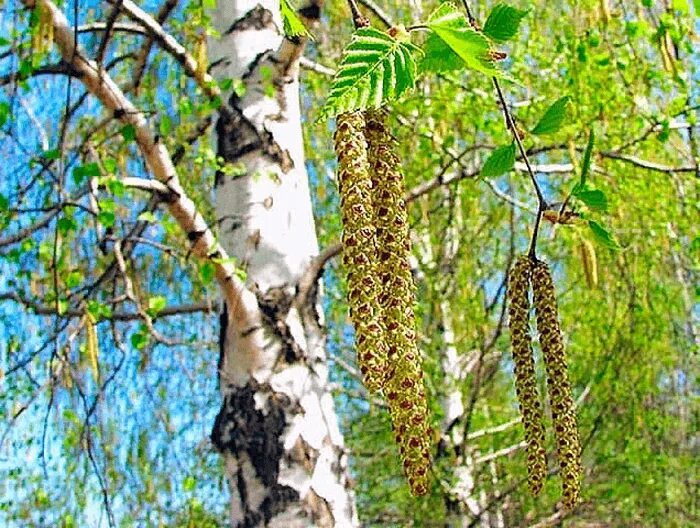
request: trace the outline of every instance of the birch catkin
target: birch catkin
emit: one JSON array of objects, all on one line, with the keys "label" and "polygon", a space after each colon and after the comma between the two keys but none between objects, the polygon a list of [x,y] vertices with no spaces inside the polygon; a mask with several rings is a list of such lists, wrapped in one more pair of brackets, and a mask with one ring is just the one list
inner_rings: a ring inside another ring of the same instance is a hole
[{"label": "birch catkin", "polygon": [[428,492],[431,438],[426,398],[419,352],[417,347],[414,310],[415,294],[409,259],[411,250],[406,205],[404,199],[405,186],[399,158],[395,151],[395,140],[385,126],[386,110],[380,109],[365,112],[366,134],[372,185],[373,207],[378,254],[378,276],[382,289],[379,299],[388,348],[389,368],[385,391],[389,405],[396,439],[411,492],[415,495],[422,495]]},{"label": "birch catkin", "polygon": [[562,481],[564,506],[568,509],[574,508],[580,496],[580,479],[582,471],[580,446],[574,405],[558,318],[558,311],[552,278],[547,264],[537,260],[533,265],[532,276],[533,290],[538,332],[545,363],[549,397]]},{"label": "birch catkin", "polygon": [[383,387],[387,374],[387,347],[382,326],[379,299],[381,288],[377,273],[376,250],[376,231],[373,221],[372,198],[372,184],[368,170],[367,146],[364,134],[365,122],[361,112],[339,114],[335,136],[335,148],[338,161],[338,179],[343,227],[343,263],[347,271],[348,301],[351,320],[355,328],[358,364],[363,376],[365,386],[374,393]]},{"label": "birch catkin", "polygon": [[511,270],[508,285],[508,301],[509,321],[515,376],[515,384],[527,446],[528,487],[535,496],[541,491],[546,475],[545,435],[543,414],[536,382],[535,366],[529,328],[529,315],[530,307],[529,298],[531,262],[528,256],[524,255],[517,258]]}]

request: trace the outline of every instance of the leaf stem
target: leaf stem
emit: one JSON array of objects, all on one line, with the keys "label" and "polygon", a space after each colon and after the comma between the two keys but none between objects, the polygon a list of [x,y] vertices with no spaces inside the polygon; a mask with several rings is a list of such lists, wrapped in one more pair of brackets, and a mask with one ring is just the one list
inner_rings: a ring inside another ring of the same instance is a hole
[{"label": "leaf stem", "polygon": [[467,0],[462,0],[463,5],[465,9],[469,22],[472,26],[474,26],[476,22],[476,21],[472,13],[468,4]]},{"label": "leaf stem", "polygon": [[370,23],[369,19],[360,12],[358,4],[355,0],[347,0],[352,14],[353,23],[356,29],[364,27],[369,27]]},{"label": "leaf stem", "polygon": [[493,77],[492,79],[498,95],[499,101],[505,117],[507,126],[510,130],[525,164],[536,193],[538,201],[538,209],[528,254],[532,260],[536,260],[536,246],[538,234],[542,216],[547,207],[547,203],[534,174],[525,149],[512,116],[508,108],[504,95],[497,78]]},{"label": "leaf stem", "polygon": [[[505,118],[507,127],[511,132],[524,162],[536,193],[538,201],[538,208],[534,227],[528,253],[529,257],[534,261],[536,258],[536,246],[539,229],[543,212],[547,209],[547,204],[533,171],[518,131],[513,118],[509,110],[502,90],[499,82],[497,78],[493,75],[492,80],[498,96],[499,102]],[[477,27],[476,21],[469,7],[467,0],[462,0],[468,19],[472,27]]]}]

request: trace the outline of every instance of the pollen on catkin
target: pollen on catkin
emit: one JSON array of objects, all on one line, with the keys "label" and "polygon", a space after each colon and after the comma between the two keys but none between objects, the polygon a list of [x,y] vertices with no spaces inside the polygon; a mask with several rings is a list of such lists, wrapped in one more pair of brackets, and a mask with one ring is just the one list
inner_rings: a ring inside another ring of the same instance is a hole
[{"label": "pollen on catkin", "polygon": [[534,357],[531,342],[529,323],[530,302],[528,297],[530,286],[531,262],[528,256],[524,255],[517,258],[511,270],[508,283],[508,302],[509,324],[515,375],[515,386],[520,408],[527,446],[527,459],[528,485],[533,495],[537,495],[542,489],[546,476],[545,432],[543,414],[536,379]]},{"label": "pollen on catkin", "polygon": [[367,145],[364,134],[365,122],[361,111],[338,115],[335,136],[335,148],[338,161],[337,175],[343,226],[343,263],[347,271],[348,300],[350,317],[355,329],[355,339],[358,363],[365,385],[371,393],[382,389],[387,376],[387,348],[381,318],[379,299],[381,288],[377,272],[376,251],[376,230],[373,223],[372,196],[372,182],[368,170]]},{"label": "pollen on catkin", "polygon": [[382,290],[379,298],[383,326],[386,330],[386,342],[388,346],[389,371],[384,392],[388,400],[395,436],[410,489],[414,495],[422,495],[428,492],[431,442],[428,410],[422,374],[422,364],[417,346],[414,308],[415,292],[409,260],[411,252],[406,205],[404,198],[405,186],[399,157],[396,153],[396,142],[385,126],[386,109],[365,111],[366,128],[365,133],[368,143],[368,153],[372,183],[373,208],[378,254],[378,275]]},{"label": "pollen on catkin", "polygon": [[564,507],[568,509],[574,508],[580,497],[580,481],[582,470],[580,444],[576,420],[576,415],[558,318],[558,311],[552,277],[546,262],[538,261],[533,264],[532,275],[533,293],[539,338],[545,362],[549,397],[562,481]]},{"label": "pollen on catkin", "polygon": [[377,246],[377,268],[381,289],[379,299],[383,324],[387,331],[388,358],[390,365],[398,358],[399,354],[411,352],[418,358],[416,343],[415,318],[413,308],[415,300],[415,292],[409,260],[411,251],[406,205],[404,199],[405,185],[399,159],[395,151],[395,141],[385,126],[385,110],[380,109],[365,112],[366,125],[365,132],[368,143],[368,155],[372,185],[372,203]]},{"label": "pollen on catkin", "polygon": [[396,361],[393,375],[387,382],[384,390],[389,406],[393,430],[410,491],[414,495],[424,495],[429,491],[431,456],[431,441],[432,431],[430,426],[426,395],[419,358],[412,351],[401,355]]}]

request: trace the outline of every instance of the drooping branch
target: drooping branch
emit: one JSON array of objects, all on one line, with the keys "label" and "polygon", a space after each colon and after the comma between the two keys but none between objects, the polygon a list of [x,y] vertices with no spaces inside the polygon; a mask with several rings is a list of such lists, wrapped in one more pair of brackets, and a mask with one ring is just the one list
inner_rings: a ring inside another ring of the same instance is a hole
[{"label": "drooping branch", "polygon": [[[194,79],[207,97],[213,99],[221,97],[221,91],[217,83],[208,73],[200,71],[197,62],[191,54],[187,52],[186,48],[167,32],[163,28],[153,17],[130,0],[107,0],[119,8],[136,23],[143,25],[150,35],[161,47],[165,51],[173,56],[183,68],[186,74]],[[227,106],[223,104],[219,111],[227,112]]]},{"label": "drooping branch", "polygon": [[[153,317],[153,321],[163,318],[196,313],[214,313],[218,308],[210,302],[200,302],[189,304],[167,306],[161,310]],[[0,301],[9,301],[16,302],[31,310],[38,315],[58,315],[53,306],[38,303],[32,299],[22,296],[16,292],[5,292],[0,294]],[[116,321],[125,322],[138,320],[141,316],[138,312],[116,311],[107,317],[102,316],[97,322],[106,321]],[[68,318],[82,318],[85,314],[84,310],[70,309],[60,313],[61,317]]]},{"label": "drooping branch", "polygon": [[39,3],[50,15],[54,28],[55,42],[63,58],[80,76],[81,81],[89,92],[93,95],[121,121],[134,127],[136,143],[149,169],[156,179],[166,186],[170,195],[167,207],[192,244],[192,253],[201,258],[210,260],[215,269],[216,276],[228,305],[231,317],[243,326],[253,326],[258,316],[257,300],[237,276],[225,250],[218,242],[213,233],[191,199],[180,185],[179,178],[167,148],[151,130],[145,116],[126,97],[120,88],[103,69],[87,58],[80,48],[76,48],[74,34],[65,15],[49,0],[23,0],[26,8],[32,8]]}]

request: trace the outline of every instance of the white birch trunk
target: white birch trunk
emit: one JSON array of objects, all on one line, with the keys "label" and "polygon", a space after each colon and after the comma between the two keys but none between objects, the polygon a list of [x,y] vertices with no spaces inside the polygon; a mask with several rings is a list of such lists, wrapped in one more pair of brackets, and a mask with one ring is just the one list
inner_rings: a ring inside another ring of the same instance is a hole
[{"label": "white birch trunk", "polygon": [[221,117],[216,127],[218,152],[226,161],[244,167],[243,176],[217,176],[216,203],[221,243],[248,272],[248,283],[257,293],[260,310],[258,323],[244,328],[225,313],[222,317],[220,384],[223,401],[211,438],[223,455],[231,494],[230,514],[233,527],[346,527],[358,525],[353,495],[348,486],[346,456],[329,387],[322,322],[314,283],[309,295],[299,295],[299,282],[318,250],[304,158],[299,102],[298,59],[303,46],[282,38],[278,0],[223,0],[211,17],[221,37],[209,42],[211,73],[217,79],[243,80],[246,92],[240,97],[230,94],[224,96],[233,111],[233,118]]}]

